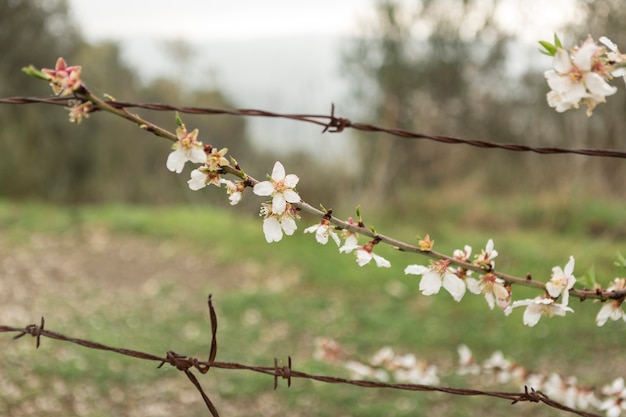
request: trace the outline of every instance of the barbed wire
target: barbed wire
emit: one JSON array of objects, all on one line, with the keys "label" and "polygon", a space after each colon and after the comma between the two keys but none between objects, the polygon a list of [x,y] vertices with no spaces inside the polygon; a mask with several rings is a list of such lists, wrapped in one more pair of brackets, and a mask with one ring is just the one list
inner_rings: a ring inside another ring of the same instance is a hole
[{"label": "barbed wire", "polygon": [[230,370],[249,371],[272,376],[274,380],[273,388],[278,388],[278,378],[286,379],[289,388],[293,378],[299,378],[318,381],[323,383],[351,385],[363,388],[388,389],[407,391],[438,392],[461,396],[487,396],[511,401],[511,405],[523,402],[542,403],[550,407],[585,417],[600,417],[599,415],[572,408],[550,398],[542,392],[526,385],[523,392],[488,391],[440,386],[401,383],[397,384],[366,380],[347,379],[339,377],[313,374],[307,373],[293,369],[291,356],[288,357],[287,365],[279,367],[277,358],[274,358],[273,366],[259,366],[249,365],[233,362],[221,362],[215,360],[217,353],[217,315],[213,306],[212,295],[208,296],[208,304],[211,327],[211,343],[208,359],[204,361],[194,357],[179,354],[169,350],[164,357],[133,349],[113,347],[88,340],[70,337],[63,334],[45,329],[45,319],[41,318],[40,324],[31,324],[24,327],[19,327],[0,325],[0,332],[12,333],[19,333],[12,339],[18,339],[26,335],[30,335],[36,338],[36,348],[40,347],[42,337],[78,345],[90,349],[106,351],[142,360],[158,362],[158,369],[168,364],[184,373],[199,392],[212,416],[219,417],[219,412],[192,371],[194,369],[202,374],[206,374],[211,368]]},{"label": "barbed wire", "polygon": [[[227,109],[187,106],[178,106],[156,103],[142,103],[106,100],[107,104],[118,109],[135,108],[157,111],[176,111],[182,113],[200,115],[226,115],[252,117],[280,118],[315,124],[323,127],[323,132],[338,133],[350,128],[358,131],[377,132],[407,139],[428,140],[446,144],[459,144],[488,149],[499,149],[516,152],[530,152],[543,155],[554,154],[575,154],[596,157],[619,158],[626,158],[626,151],[605,149],[583,148],[533,147],[526,145],[510,143],[501,143],[472,139],[465,139],[440,135],[430,135],[397,128],[383,127],[365,123],[356,123],[347,118],[335,116],[335,106],[331,104],[331,111],[329,115],[311,114],[296,114],[280,113],[255,109]],[[37,103],[64,106],[69,106],[69,102],[75,98],[11,97],[6,98],[0,98],[0,104],[10,104],[17,105]]]}]

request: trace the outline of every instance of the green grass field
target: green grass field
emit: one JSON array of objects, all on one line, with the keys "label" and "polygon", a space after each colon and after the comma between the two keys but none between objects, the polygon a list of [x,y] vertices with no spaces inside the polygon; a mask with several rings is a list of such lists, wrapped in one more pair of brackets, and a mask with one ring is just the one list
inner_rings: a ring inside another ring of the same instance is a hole
[{"label": "green grass field", "polygon": [[[522,309],[507,317],[488,308],[482,297],[468,296],[456,304],[446,292],[428,298],[418,292],[419,277],[403,275],[405,265],[428,260],[379,246],[377,252],[392,261],[392,268],[358,267],[352,255],[340,255],[332,243],[322,246],[301,230],[317,221],[304,216],[295,235],[275,244],[265,244],[260,219],[237,207],[232,210],[201,208],[149,208],[118,206],[62,208],[33,203],[0,202],[0,324],[18,326],[35,323],[44,315],[47,329],[107,344],[163,355],[169,350],[202,358],[208,356],[210,331],[206,302],[209,293],[213,294],[219,321],[217,360],[271,366],[275,356],[283,363],[290,354],[297,371],[349,377],[343,367],[313,360],[315,338],[325,336],[334,338],[356,357],[367,358],[385,345],[401,353],[411,353],[439,367],[443,385],[518,391],[518,386],[495,386],[488,381],[454,376],[457,345],[465,342],[481,362],[497,349],[533,371],[576,376],[583,385],[599,386],[625,374],[623,354],[625,323],[610,322],[598,329],[593,321],[600,306],[591,302],[569,301],[576,312],[563,318],[544,319],[533,329],[522,325]],[[576,256],[575,276],[580,277],[593,267],[598,280],[604,284],[623,273],[612,264],[618,252],[626,254],[626,231],[620,202],[579,202],[575,204],[521,200],[444,201],[425,194],[394,208],[403,221],[381,210],[369,215],[364,208],[365,222],[374,224],[379,232],[410,241],[429,232],[437,250],[446,253],[470,243],[476,253],[492,237],[500,254],[496,261],[497,270],[523,276],[530,272],[538,280],[548,279],[553,266],[564,266],[570,254]],[[0,334],[3,354],[0,364],[0,414],[10,416],[112,416],[209,415],[197,392],[184,376],[170,368],[156,369],[154,364],[45,339],[37,351],[31,338],[16,339]],[[554,416],[565,414],[536,405],[522,404],[511,406],[506,401],[326,385],[297,379],[289,390],[283,380],[273,392],[273,378],[242,371],[213,370],[198,378],[222,415],[359,416],[483,415]],[[533,291],[513,288],[515,300],[536,295]],[[354,213],[334,213],[345,218]]]}]

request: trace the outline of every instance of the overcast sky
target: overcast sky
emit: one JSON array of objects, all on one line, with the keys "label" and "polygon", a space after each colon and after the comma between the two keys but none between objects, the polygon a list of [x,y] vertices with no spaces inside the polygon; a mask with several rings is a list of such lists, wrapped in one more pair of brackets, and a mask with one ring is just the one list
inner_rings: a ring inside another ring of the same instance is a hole
[{"label": "overcast sky", "polygon": [[[103,1],[69,0],[71,10],[88,40],[121,39],[132,37],[181,38],[191,42],[201,40],[243,40],[271,37],[354,34],[359,22],[371,16],[375,0],[109,0]],[[573,20],[570,0],[509,0],[500,2],[497,17],[507,28],[515,30],[518,36],[526,41],[550,38],[558,21]],[[416,0],[399,0],[407,5],[414,5]]]},{"label": "overcast sky", "polygon": [[304,1],[282,0],[166,0],[114,0],[100,1],[70,0],[70,5],[75,18],[79,21],[86,37],[90,40],[106,38],[122,38],[133,36],[175,38],[183,38],[191,41],[198,40],[249,39],[253,38],[301,35],[325,35],[348,34],[359,16],[365,16],[374,2],[370,0],[308,0]]}]

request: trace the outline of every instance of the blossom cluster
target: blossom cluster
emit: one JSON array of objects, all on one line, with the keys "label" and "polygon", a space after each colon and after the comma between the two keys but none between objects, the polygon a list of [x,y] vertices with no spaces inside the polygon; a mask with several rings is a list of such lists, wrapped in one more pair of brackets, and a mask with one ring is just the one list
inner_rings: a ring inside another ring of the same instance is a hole
[{"label": "blossom cluster", "polygon": [[526,387],[535,391],[541,391],[551,399],[559,402],[571,408],[586,410],[592,407],[605,412],[607,417],[619,417],[626,408],[626,388],[623,377],[619,377],[610,383],[604,385],[597,391],[588,386],[581,385],[575,376],[564,377],[554,372],[548,374],[530,371],[519,364],[505,357],[501,351],[496,351],[487,359],[481,363],[477,362],[469,348],[465,345],[459,345],[458,350],[459,358],[457,374],[462,375],[487,376],[493,384],[516,384],[523,389]]},{"label": "blossom cluster", "polygon": [[559,112],[564,112],[570,109],[579,108],[581,104],[587,106],[587,115],[590,116],[597,104],[605,102],[607,97],[616,93],[618,89],[608,83],[615,76],[623,76],[626,82],[626,69],[622,66],[626,56],[620,52],[617,46],[606,37],[600,37],[600,45],[590,36],[579,45],[567,50],[562,45],[557,36],[553,44],[544,41],[540,42],[545,49],[544,53],[553,56],[553,69],[546,71],[544,75],[551,90],[547,95],[548,104]]},{"label": "blossom cluster", "polygon": [[350,359],[338,342],[330,338],[322,337],[315,340],[316,348],[313,356],[318,360],[329,362],[340,362],[345,369],[349,371],[352,379],[370,379],[385,382],[407,383],[425,385],[433,385],[440,384],[436,366],[416,357],[415,355],[410,353],[401,355],[396,353],[391,347],[383,347],[366,361]]},{"label": "blossom cluster", "polygon": [[[458,375],[477,378],[486,378],[485,383],[492,385],[515,385],[522,389],[540,391],[553,400],[561,403],[568,407],[584,410],[592,408],[606,412],[606,417],[619,417],[626,408],[626,385],[624,379],[620,377],[596,390],[591,387],[580,384],[575,376],[564,377],[554,372],[550,373],[535,372],[527,369],[504,355],[502,351],[495,351],[484,361],[478,362],[467,345],[460,345],[457,349],[459,360],[454,372]],[[398,355],[391,347],[385,346],[365,361],[353,359],[336,340],[326,337],[320,337],[315,340],[315,350],[313,356],[316,360],[340,365],[350,372],[351,379],[367,379],[387,383],[391,382],[427,385],[438,385],[446,375],[441,373],[436,365],[410,354]]]}]

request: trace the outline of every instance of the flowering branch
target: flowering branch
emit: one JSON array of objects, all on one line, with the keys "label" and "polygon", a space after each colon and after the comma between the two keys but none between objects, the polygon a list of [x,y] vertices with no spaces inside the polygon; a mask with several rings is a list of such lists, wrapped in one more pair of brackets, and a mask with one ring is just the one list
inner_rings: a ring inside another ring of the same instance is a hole
[{"label": "flowering branch", "polygon": [[[331,237],[337,244],[341,253],[355,253],[358,266],[363,266],[374,260],[378,267],[391,267],[390,262],[373,252],[376,245],[383,243],[403,252],[416,253],[433,259],[430,266],[410,265],[405,268],[405,274],[422,275],[419,288],[424,295],[437,294],[442,286],[459,302],[468,290],[472,293],[484,295],[489,307],[493,309],[496,304],[507,316],[514,307],[525,306],[524,323],[533,327],[542,316],[564,315],[574,311],[568,306],[569,296],[585,299],[613,300],[600,311],[597,318],[598,326],[603,324],[609,319],[626,318],[621,307],[626,294],[626,288],[618,278],[610,288],[573,289],[576,279],[573,275],[574,258],[562,269],[556,266],[548,283],[535,281],[530,274],[523,278],[496,271],[494,259],[498,254],[491,239],[482,252],[471,260],[471,247],[467,246],[450,256],[433,250],[433,242],[428,236],[414,245],[393,238],[366,227],[357,209],[359,221],[343,220],[332,215],[332,210],[319,210],[301,199],[296,189],[299,179],[295,174],[287,174],[282,164],[277,161],[267,181],[260,181],[246,174],[233,158],[230,163],[225,157],[227,149],[218,150],[198,140],[199,130],[188,131],[181,118],[176,116],[177,129],[175,134],[153,124],[123,107],[116,106],[114,100],[105,101],[93,95],[80,78],[80,67],[67,65],[60,57],[55,68],[38,71],[31,66],[24,71],[29,74],[49,81],[55,94],[62,96],[73,95],[73,106],[70,110],[70,121],[79,122],[93,112],[99,110],[106,111],[135,123],[141,128],[174,142],[173,151],[167,158],[167,168],[177,173],[181,173],[187,161],[204,164],[192,172],[188,185],[194,191],[210,185],[220,187],[224,183],[232,205],[242,200],[245,189],[250,187],[256,195],[271,197],[271,203],[262,203],[260,213],[263,218],[263,229],[267,242],[281,241],[283,234],[291,235],[296,231],[300,212],[306,212],[321,219],[320,223],[304,230],[309,233],[315,232],[317,241],[323,244]],[[576,69],[582,80],[576,87],[579,92],[582,85],[587,93],[577,95],[592,109],[591,97],[598,102],[597,92],[587,90],[596,77],[588,71],[596,71],[597,65],[591,63],[585,71],[579,70],[604,51],[588,42],[579,49],[575,58],[571,58],[579,67],[569,69],[570,73]],[[544,293],[534,299],[511,302],[512,288],[514,284],[538,289]],[[547,43],[542,44],[556,59],[564,59],[560,41],[556,38],[554,46]],[[358,235],[372,239],[363,245],[358,244]],[[236,182],[222,178],[228,173],[242,180]],[[341,231],[344,242],[342,247],[336,231]],[[547,78],[564,77],[555,72]],[[472,272],[481,275],[479,279],[472,277]],[[349,123],[344,121],[337,129]]]}]

